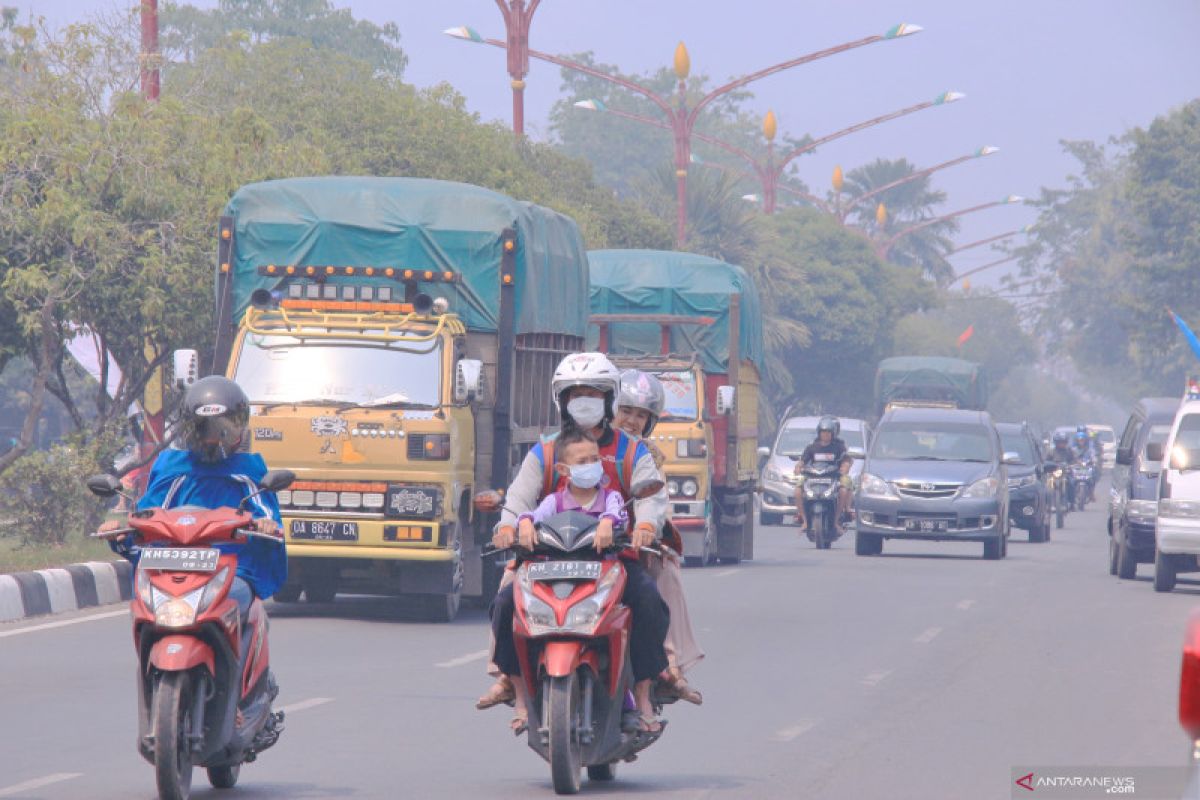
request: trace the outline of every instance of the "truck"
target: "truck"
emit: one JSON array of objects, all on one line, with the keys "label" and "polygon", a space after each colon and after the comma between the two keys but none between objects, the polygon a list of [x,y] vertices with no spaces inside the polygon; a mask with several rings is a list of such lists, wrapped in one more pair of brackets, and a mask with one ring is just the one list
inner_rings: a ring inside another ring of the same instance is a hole
[{"label": "truck", "polygon": [[[525,453],[557,419],[548,388],[555,365],[564,355],[582,349],[587,328],[587,258],[578,228],[568,216],[479,187],[427,179],[367,177],[312,177],[269,181],[244,186],[233,195],[219,221],[215,334],[211,372],[237,380],[251,400],[251,446],[273,468],[293,469],[298,479],[279,495],[288,550],[289,577],[277,600],[329,602],[341,591],[403,596],[404,603],[432,622],[455,618],[463,597],[490,597],[498,586],[500,565],[480,557],[493,521],[470,502],[479,487],[506,486]],[[176,370],[189,371],[186,353],[176,358]]]},{"label": "truck", "polygon": [[664,385],[666,410],[651,437],[665,456],[664,472],[671,505],[672,522],[682,537],[686,563],[699,566],[717,560],[730,564],[753,557],[753,496],[756,489],[759,391],[759,371],[764,360],[760,302],[754,282],[743,268],[711,258],[683,252],[646,250],[589,250],[591,327],[589,341],[622,369],[634,368],[654,373]]},{"label": "truck", "polygon": [[988,382],[982,367],[976,363],[956,358],[925,356],[897,356],[880,361],[876,374],[874,391],[877,416],[881,417],[888,408],[904,406],[935,407],[985,411],[988,399]]}]

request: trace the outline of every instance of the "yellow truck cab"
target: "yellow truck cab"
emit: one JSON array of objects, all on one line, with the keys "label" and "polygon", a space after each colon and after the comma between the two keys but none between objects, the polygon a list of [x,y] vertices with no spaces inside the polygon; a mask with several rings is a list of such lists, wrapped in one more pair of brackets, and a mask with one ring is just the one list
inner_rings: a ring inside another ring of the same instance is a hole
[{"label": "yellow truck cab", "polygon": [[499,565],[480,556],[495,520],[472,510],[475,489],[505,484],[543,428],[558,422],[546,386],[559,358],[582,347],[586,325],[586,259],[575,223],[557,213],[473,186],[430,180],[395,178],[304,178],[249,185],[236,192],[221,220],[217,279],[217,328],[214,369],[236,380],[252,399],[251,446],[274,468],[291,469],[298,479],[279,496],[287,542],[290,575],[277,600],[328,602],[340,591],[399,595],[430,620],[453,620],[463,596],[488,597],[499,583]]},{"label": "yellow truck cab", "polygon": [[671,251],[634,250],[589,250],[591,308],[597,348],[608,353],[619,367],[640,369],[655,374],[665,386],[666,410],[652,436],[653,442],[663,453],[673,524],[681,534],[686,562],[697,567],[717,559],[731,564],[753,557],[753,494],[757,484],[758,404],[759,371],[763,350],[759,298],[753,281],[742,268],[703,256]]}]

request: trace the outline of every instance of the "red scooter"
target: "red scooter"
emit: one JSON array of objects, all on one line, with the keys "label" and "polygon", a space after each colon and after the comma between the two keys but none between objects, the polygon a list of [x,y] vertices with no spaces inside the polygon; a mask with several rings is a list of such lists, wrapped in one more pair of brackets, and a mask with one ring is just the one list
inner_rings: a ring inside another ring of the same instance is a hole
[{"label": "red scooter", "polygon": [[[193,765],[205,767],[212,786],[231,789],[238,780],[241,764],[254,761],[258,753],[274,744],[282,730],[283,712],[271,712],[270,705],[278,691],[270,674],[266,615],[261,599],[254,598],[244,621],[236,600],[228,596],[237,568],[237,555],[220,551],[215,545],[244,541],[245,537],[264,538],[282,545],[282,539],[252,530],[252,516],[243,507],[210,509],[195,507],[138,511],[129,516],[129,528],[94,534],[98,538],[115,538],[131,534],[141,549],[131,604],[134,640],[138,656],[139,753],[154,766],[161,800],[185,800],[190,794]],[[268,472],[259,484],[258,492],[276,492],[293,483],[294,473],[282,470]],[[110,497],[121,493],[121,484],[109,474],[90,478],[86,485],[97,496]]]},{"label": "red scooter", "polygon": [[585,766],[590,780],[612,781],[618,761],[633,761],[637,753],[654,743],[662,734],[623,730],[622,719],[633,684],[628,652],[632,615],[620,601],[627,580],[621,561],[596,552],[593,542],[598,520],[577,510],[558,514],[537,525],[536,547],[518,568],[515,583],[514,636],[522,673],[530,697],[528,745],[550,763],[554,788],[558,794],[574,794],[581,789],[581,771]]}]

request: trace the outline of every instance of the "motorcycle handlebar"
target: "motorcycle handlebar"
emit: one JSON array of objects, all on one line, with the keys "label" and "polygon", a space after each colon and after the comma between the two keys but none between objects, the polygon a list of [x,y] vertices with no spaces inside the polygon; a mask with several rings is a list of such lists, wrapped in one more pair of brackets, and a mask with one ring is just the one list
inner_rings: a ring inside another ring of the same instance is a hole
[{"label": "motorcycle handlebar", "polygon": [[285,542],[285,538],[281,535],[267,534],[254,529],[240,528],[235,531],[235,534],[239,534],[248,538],[261,538],[272,542],[281,544]]},{"label": "motorcycle handlebar", "polygon": [[136,529],[127,527],[128,528],[121,528],[108,531],[97,531],[89,534],[89,538],[107,539],[120,538],[118,537],[137,533]]}]

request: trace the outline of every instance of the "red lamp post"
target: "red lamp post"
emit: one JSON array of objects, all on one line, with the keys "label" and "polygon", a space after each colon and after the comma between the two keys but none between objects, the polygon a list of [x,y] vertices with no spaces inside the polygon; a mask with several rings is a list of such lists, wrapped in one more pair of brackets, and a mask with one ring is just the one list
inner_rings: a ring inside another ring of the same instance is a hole
[{"label": "red lamp post", "polygon": [[159,100],[160,80],[160,61],[158,15],[158,0],[142,0],[140,16],[141,30],[140,79],[142,96],[149,101]]},{"label": "red lamp post", "polygon": [[[669,129],[673,137],[677,200],[676,241],[681,248],[686,238],[686,178],[690,160],[691,138],[700,112],[717,98],[752,82],[791,68],[866,45],[910,35],[921,31],[919,26],[900,23],[883,34],[866,37],[775,64],[731,81],[714,89],[692,105],[688,104],[686,94],[688,77],[690,73],[690,57],[682,41],[676,48],[673,67],[679,82],[675,98],[663,98],[650,88],[621,77],[611,75],[579,62],[524,47],[523,51],[526,56],[549,62],[620,86],[645,97],[659,108],[664,118],[660,126]],[[508,49],[510,43],[496,39],[485,39],[471,28],[463,27],[444,31],[449,35],[461,39]],[[604,105],[594,100],[575,105],[594,110],[605,110]]]},{"label": "red lamp post", "polygon": [[[1010,195],[1004,198],[924,220],[893,235],[876,246],[876,253],[879,258],[885,259],[892,248],[900,239],[940,222],[999,206],[1023,202],[1024,198],[1016,195]],[[876,216],[886,218],[884,212],[880,211]],[[879,208],[883,209],[882,203]]]}]

